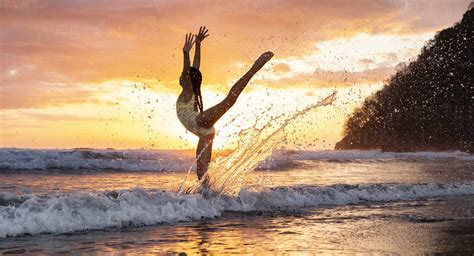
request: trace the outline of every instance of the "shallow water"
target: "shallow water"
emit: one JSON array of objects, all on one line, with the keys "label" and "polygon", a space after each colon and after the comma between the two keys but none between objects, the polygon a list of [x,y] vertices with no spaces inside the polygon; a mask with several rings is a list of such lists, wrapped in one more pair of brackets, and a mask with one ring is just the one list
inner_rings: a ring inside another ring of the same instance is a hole
[{"label": "shallow water", "polygon": [[474,211],[474,196],[459,198],[452,197],[411,202],[354,205],[328,208],[310,208],[269,213],[261,213],[257,212],[244,214],[231,212],[223,214],[220,219],[150,226],[87,232],[64,235],[42,235],[0,239],[0,252],[57,253],[96,253],[107,252],[152,253],[165,252],[172,253],[185,252],[189,254],[204,253],[285,253],[305,252],[334,253],[430,253],[436,252],[455,253],[474,253],[474,222],[472,218]]},{"label": "shallow water", "polygon": [[[455,159],[438,159],[436,160],[428,160],[410,161],[404,160],[396,161],[392,160],[388,161],[359,160],[355,162],[338,162],[334,161],[294,160],[289,167],[253,171],[248,176],[246,182],[247,187],[253,185],[264,186],[289,186],[301,184],[314,185],[385,183],[448,183],[468,181],[474,181],[474,161],[470,161]],[[129,189],[136,187],[147,189],[162,189],[170,191],[176,191],[184,176],[184,172],[150,172],[136,171],[132,172],[76,171],[50,171],[6,172],[0,172],[0,190],[15,193],[41,193],[114,190]],[[192,173],[189,181],[195,180],[196,176]]]},{"label": "shallow water", "polygon": [[[244,189],[237,198],[206,199],[196,195],[177,197],[175,193],[186,171],[153,171],[82,169],[26,168],[22,170],[4,168],[0,175],[0,228],[7,230],[3,237],[0,229],[0,253],[90,253],[113,252],[146,253],[168,252],[205,253],[285,253],[308,252],[337,253],[474,253],[474,162],[472,156],[458,153],[395,154],[363,151],[357,152],[279,152],[249,175],[245,182]],[[118,197],[103,194],[113,190],[118,191]],[[167,159],[169,164],[175,156],[170,154]]]}]

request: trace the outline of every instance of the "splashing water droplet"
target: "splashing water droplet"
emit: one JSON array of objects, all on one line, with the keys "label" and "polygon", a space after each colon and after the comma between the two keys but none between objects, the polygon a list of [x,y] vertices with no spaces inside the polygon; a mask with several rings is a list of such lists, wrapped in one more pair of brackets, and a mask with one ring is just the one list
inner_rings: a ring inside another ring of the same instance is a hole
[{"label": "splashing water droplet", "polygon": [[[198,183],[193,185],[189,188],[183,190],[183,186],[192,168],[190,167],[178,190],[179,195],[185,191],[193,193],[198,192],[215,195],[217,199],[221,194],[232,195],[236,195],[240,190],[246,174],[255,169],[259,163],[271,156],[273,150],[276,146],[285,141],[285,128],[299,118],[307,113],[320,107],[332,104],[335,99],[335,92],[318,102],[289,115],[283,114],[272,118],[259,129],[255,123],[252,127],[241,131],[236,135],[239,139],[236,149],[229,155],[216,158],[209,166],[206,176]],[[205,179],[207,184],[202,184]]]}]

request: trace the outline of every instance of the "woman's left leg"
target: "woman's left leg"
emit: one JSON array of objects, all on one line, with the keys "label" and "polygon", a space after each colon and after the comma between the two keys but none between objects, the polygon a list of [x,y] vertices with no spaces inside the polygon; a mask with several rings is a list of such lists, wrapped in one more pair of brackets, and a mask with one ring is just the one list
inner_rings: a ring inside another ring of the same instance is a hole
[{"label": "woman's left leg", "polygon": [[209,163],[210,163],[212,151],[212,145],[214,137],[214,134],[211,134],[204,137],[199,138],[199,140],[196,152],[197,170],[197,175],[199,180],[202,180],[201,179],[207,171]]},{"label": "woman's left leg", "polygon": [[265,52],[257,59],[252,67],[233,85],[225,99],[221,102],[214,106],[198,114],[196,118],[197,124],[201,127],[206,128],[210,128],[232,107],[235,103],[237,99],[251,79],[273,56],[273,52]]},{"label": "woman's left leg", "polygon": [[216,105],[208,109],[203,112],[200,112],[196,118],[197,124],[201,127],[209,129],[235,104],[237,99],[244,89],[250,80],[255,74],[259,70],[251,69],[233,85],[225,99]]}]

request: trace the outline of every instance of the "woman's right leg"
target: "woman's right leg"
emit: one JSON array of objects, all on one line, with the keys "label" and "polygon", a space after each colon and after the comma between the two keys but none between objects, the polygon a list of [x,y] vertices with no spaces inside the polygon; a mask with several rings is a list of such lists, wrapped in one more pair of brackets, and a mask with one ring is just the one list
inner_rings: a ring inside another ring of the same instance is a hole
[{"label": "woman's right leg", "polygon": [[204,176],[207,171],[209,163],[210,163],[212,152],[212,145],[214,137],[214,134],[211,134],[204,137],[199,138],[199,140],[196,152],[197,171],[197,175],[199,180]]},{"label": "woman's right leg", "polygon": [[267,62],[273,57],[273,53],[269,52],[264,52],[256,61],[249,71],[234,84],[226,97],[223,101],[212,107],[198,114],[196,118],[197,124],[201,127],[207,128],[211,128],[235,103],[238,97],[251,79],[264,65]]}]

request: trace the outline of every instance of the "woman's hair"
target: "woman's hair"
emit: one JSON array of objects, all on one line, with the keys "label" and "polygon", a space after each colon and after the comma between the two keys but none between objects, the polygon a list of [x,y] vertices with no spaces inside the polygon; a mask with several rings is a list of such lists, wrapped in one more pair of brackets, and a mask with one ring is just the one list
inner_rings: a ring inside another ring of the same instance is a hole
[{"label": "woman's hair", "polygon": [[193,91],[195,100],[195,106],[197,105],[199,111],[203,113],[203,105],[201,93],[201,89],[202,75],[198,68],[192,67],[191,66],[189,71],[190,77],[190,79],[193,87]]}]

